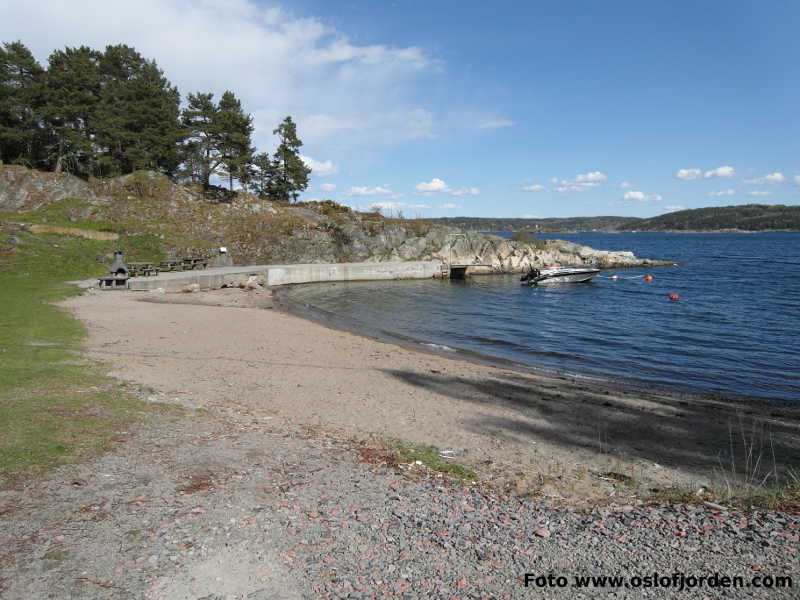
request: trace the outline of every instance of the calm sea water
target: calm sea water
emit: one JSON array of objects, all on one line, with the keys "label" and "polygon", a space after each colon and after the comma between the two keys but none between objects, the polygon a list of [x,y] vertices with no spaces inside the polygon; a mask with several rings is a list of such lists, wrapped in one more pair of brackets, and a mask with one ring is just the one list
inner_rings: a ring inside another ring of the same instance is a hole
[{"label": "calm sea water", "polygon": [[[583,233],[542,236],[569,240],[601,249],[633,251],[637,256],[674,260],[680,266],[605,271],[591,284],[542,287],[520,286],[517,275],[476,276],[464,282],[441,280],[339,283],[298,286],[287,292],[289,300],[309,306],[311,311],[339,325],[421,343],[471,352],[525,366],[694,391],[800,400],[800,233],[732,234],[615,234]],[[669,301],[668,293],[679,293],[679,302]],[[644,282],[644,274],[653,274],[653,282]]]}]

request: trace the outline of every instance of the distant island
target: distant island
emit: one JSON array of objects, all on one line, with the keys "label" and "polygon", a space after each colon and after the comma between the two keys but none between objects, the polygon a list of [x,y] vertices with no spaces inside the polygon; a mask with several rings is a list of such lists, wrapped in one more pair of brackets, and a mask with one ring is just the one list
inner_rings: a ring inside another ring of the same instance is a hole
[{"label": "distant island", "polygon": [[646,231],[675,232],[704,232],[737,231],[747,232],[789,230],[800,231],[800,206],[751,204],[735,206],[713,207],[677,211],[651,218],[637,218],[613,216],[532,219],[510,218],[445,217],[425,220],[432,223],[452,226],[471,231],[531,231],[535,233],[557,233],[587,231],[610,232]]}]

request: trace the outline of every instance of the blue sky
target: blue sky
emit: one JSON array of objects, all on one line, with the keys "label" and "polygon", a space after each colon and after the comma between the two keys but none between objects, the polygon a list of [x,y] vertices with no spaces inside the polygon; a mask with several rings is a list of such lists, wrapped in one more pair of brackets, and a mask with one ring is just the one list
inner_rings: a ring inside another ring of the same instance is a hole
[{"label": "blue sky", "polygon": [[296,118],[306,158],[314,170],[306,198],[329,198],[358,207],[380,204],[386,210],[412,216],[504,216],[655,215],[679,208],[751,203],[800,204],[800,47],[795,40],[800,26],[800,2],[632,2],[484,2],[417,0],[350,2],[299,0],[284,4],[251,0],[188,0],[124,2],[89,0],[77,4],[43,0],[0,7],[0,40],[23,40],[43,63],[51,50],[65,45],[127,43],[155,60],[184,95],[190,91],[235,91],[255,120],[257,146],[270,150],[271,131],[286,113]]}]

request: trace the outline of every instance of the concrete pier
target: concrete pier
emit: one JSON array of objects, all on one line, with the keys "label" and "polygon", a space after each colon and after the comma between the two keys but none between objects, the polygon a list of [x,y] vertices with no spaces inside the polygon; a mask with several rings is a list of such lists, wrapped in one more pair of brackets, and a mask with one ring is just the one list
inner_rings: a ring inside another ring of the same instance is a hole
[{"label": "concrete pier", "polygon": [[333,281],[424,279],[442,275],[442,263],[438,261],[416,261],[414,262],[379,262],[320,264],[262,265],[211,268],[204,270],[199,270],[162,273],[154,277],[136,277],[128,281],[128,289],[143,291],[161,288],[167,291],[178,291],[187,285],[196,284],[202,289],[213,289],[236,286],[254,276],[258,282],[266,286]]}]

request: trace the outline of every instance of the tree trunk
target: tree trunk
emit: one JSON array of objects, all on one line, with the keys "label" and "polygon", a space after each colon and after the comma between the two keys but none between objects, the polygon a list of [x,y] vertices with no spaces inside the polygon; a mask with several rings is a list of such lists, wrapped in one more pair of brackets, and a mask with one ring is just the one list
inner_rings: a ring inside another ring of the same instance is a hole
[{"label": "tree trunk", "polygon": [[61,147],[61,143],[59,141],[59,147],[57,159],[55,168],[54,172],[56,173],[60,173],[62,169],[62,164],[63,156]]}]

